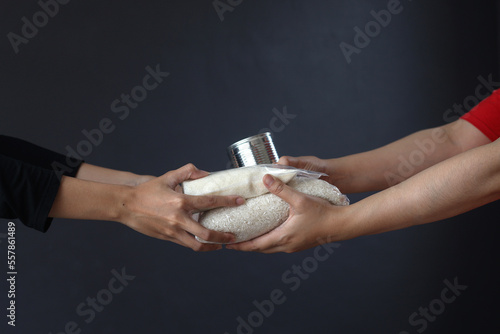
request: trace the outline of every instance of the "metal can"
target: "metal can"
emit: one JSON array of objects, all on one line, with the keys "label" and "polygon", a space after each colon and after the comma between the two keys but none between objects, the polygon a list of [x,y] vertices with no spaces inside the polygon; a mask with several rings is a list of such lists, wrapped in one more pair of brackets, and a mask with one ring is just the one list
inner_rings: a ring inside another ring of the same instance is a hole
[{"label": "metal can", "polygon": [[227,151],[232,164],[234,168],[252,166],[262,164],[272,164],[277,162],[279,158],[273,142],[270,131],[246,138],[234,143],[227,148]]}]

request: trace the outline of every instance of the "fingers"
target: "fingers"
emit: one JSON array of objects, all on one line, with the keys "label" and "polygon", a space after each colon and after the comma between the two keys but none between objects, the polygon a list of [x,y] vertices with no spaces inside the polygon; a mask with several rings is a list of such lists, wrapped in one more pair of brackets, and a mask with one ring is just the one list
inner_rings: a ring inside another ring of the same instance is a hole
[{"label": "fingers", "polygon": [[230,207],[237,206],[241,205],[245,203],[245,199],[240,196],[198,196],[184,195],[189,205],[192,212],[197,212],[204,211],[220,207]]},{"label": "fingers", "polygon": [[[175,243],[184,247],[190,248],[195,251],[209,251],[222,249],[222,245],[216,244],[208,244],[202,243],[195,239],[195,237],[184,229],[184,223],[180,222],[173,224],[167,221],[167,225],[163,219],[154,218],[152,219],[141,219],[133,220],[123,224],[136,231],[150,237]],[[226,233],[221,234],[224,236],[219,237],[218,232],[210,233],[213,231],[201,232],[195,228],[189,228],[189,230],[195,231],[201,238],[206,237],[206,239],[215,242],[233,242],[235,238],[231,235]],[[190,224],[201,226],[196,222],[193,219]]]},{"label": "fingers", "polygon": [[312,165],[310,160],[314,157],[298,157],[284,156],[279,159],[278,164],[290,166],[298,168],[303,169],[311,170]]},{"label": "fingers", "polygon": [[280,180],[271,175],[267,174],[263,177],[263,181],[268,190],[273,194],[279,197],[293,206],[299,202],[305,195],[288,186]]},{"label": "fingers", "polygon": [[285,251],[284,247],[279,244],[279,235],[273,231],[256,238],[252,240],[234,244],[226,245],[226,248],[231,250],[244,251],[256,252],[267,253],[272,253],[281,252]]},{"label": "fingers", "polygon": [[198,241],[191,235],[187,233],[182,233],[184,234],[179,236],[175,239],[169,238],[164,238],[164,240],[170,241],[175,243],[181,246],[189,248],[197,252],[202,252],[218,250],[222,249],[222,245],[216,244],[205,244]]},{"label": "fingers", "polygon": [[200,170],[191,163],[186,165],[176,170],[168,172],[160,177],[166,179],[167,185],[172,189],[184,181],[190,179],[195,179],[203,177],[209,175],[209,173],[205,171]]},{"label": "fingers", "polygon": [[291,166],[295,166],[294,162],[295,162],[296,158],[295,158],[288,156],[281,156],[277,164]]},{"label": "fingers", "polygon": [[193,250],[197,252],[202,252],[218,250],[222,249],[222,245],[218,244],[212,244],[202,243],[196,240],[195,237],[185,232],[183,232],[178,235],[177,240],[172,240],[176,243],[185,247],[191,248]]},{"label": "fingers", "polygon": [[187,164],[190,165],[192,165],[194,167],[194,171],[191,174],[189,178],[190,179],[195,180],[193,179],[197,179],[210,175],[210,172],[198,169],[198,168],[191,164]]},{"label": "fingers", "polygon": [[326,173],[326,168],[325,161],[314,156],[306,156],[298,157],[282,156],[278,162],[280,164],[302,169],[315,171],[319,172]]},{"label": "fingers", "polygon": [[235,238],[233,234],[229,233],[219,232],[207,229],[197,222],[196,222],[191,216],[187,215],[182,218],[177,220],[183,220],[179,223],[182,224],[178,227],[193,235],[197,236],[205,241],[221,243],[229,243],[234,242]]},{"label": "fingers", "polygon": [[221,245],[215,244],[208,244],[202,243],[195,239],[195,235],[206,241],[222,244],[227,243],[231,243],[235,241],[235,236],[229,233],[218,232],[206,229],[190,217],[176,217],[176,223],[169,222],[168,221],[166,227],[162,221],[154,234],[143,231],[140,232],[160,239],[167,240],[192,249],[196,251],[201,251],[221,249]]}]

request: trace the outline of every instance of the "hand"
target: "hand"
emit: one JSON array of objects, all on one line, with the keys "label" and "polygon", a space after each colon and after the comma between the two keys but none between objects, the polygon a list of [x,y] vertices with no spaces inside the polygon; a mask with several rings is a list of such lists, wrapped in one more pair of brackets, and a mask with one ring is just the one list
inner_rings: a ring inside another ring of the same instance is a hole
[{"label": "hand", "polygon": [[[289,217],[283,224],[268,233],[249,241],[228,245],[225,248],[243,251],[252,251],[266,253],[284,252],[289,253],[300,251],[310,248],[322,243],[325,239],[331,242],[339,240],[344,238],[341,232],[343,227],[339,218],[347,207],[337,207],[322,199],[306,195],[288,186],[278,179],[266,174],[263,179],[264,183],[271,193],[288,202],[290,206]],[[336,217],[335,222],[334,233],[331,233],[333,217]]]},{"label": "hand", "polygon": [[159,177],[132,187],[132,191],[123,204],[125,212],[120,221],[134,230],[149,236],[174,242],[197,251],[206,251],[220,249],[221,245],[199,243],[193,236],[197,236],[208,241],[224,243],[232,242],[235,237],[231,234],[212,231],[205,228],[192,218],[192,214],[198,212],[223,206],[236,206],[244,203],[244,199],[238,196],[189,196],[175,191],[176,187],[182,182],[189,179],[197,179],[208,175],[209,173],[197,169],[193,164],[188,164],[174,171],[169,172]]},{"label": "hand", "polygon": [[329,167],[327,161],[313,156],[292,157],[288,156],[284,156],[279,159],[278,164],[285,165],[307,170],[315,171],[323,173],[328,174],[328,176],[320,178],[322,179],[332,184],[333,184],[332,175],[331,177],[331,172],[328,167]]}]

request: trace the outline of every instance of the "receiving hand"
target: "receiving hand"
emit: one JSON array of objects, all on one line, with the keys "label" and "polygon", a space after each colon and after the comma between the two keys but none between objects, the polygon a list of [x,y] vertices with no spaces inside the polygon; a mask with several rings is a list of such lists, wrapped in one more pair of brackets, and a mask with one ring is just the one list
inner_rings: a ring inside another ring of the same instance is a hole
[{"label": "receiving hand", "polygon": [[341,232],[343,227],[339,220],[335,219],[335,227],[332,233],[332,221],[336,216],[338,219],[347,207],[338,206],[334,206],[325,200],[304,194],[288,186],[278,179],[270,175],[265,175],[263,179],[264,183],[271,193],[281,198],[290,204],[289,218],[281,225],[268,233],[249,241],[225,246],[227,249],[231,249],[243,251],[252,251],[266,253],[284,252],[289,253],[304,250],[316,246],[326,239],[330,242],[343,239]]},{"label": "receiving hand", "polygon": [[279,159],[278,164],[290,166],[297,168],[314,171],[324,173],[329,175],[321,178],[322,179],[332,184],[333,184],[333,181],[329,171],[327,161],[313,156],[308,156],[296,157],[284,156]]},{"label": "receiving hand", "polygon": [[125,213],[121,222],[139,232],[149,236],[174,242],[197,251],[206,251],[220,249],[220,245],[199,243],[193,236],[197,236],[208,241],[224,243],[232,242],[235,237],[231,234],[212,231],[205,228],[193,219],[192,215],[198,212],[224,206],[236,206],[244,203],[244,199],[238,196],[189,196],[175,191],[176,187],[185,180],[196,179],[209,175],[209,173],[198,169],[191,163],[176,170],[132,187],[132,191],[123,205],[125,209]]}]

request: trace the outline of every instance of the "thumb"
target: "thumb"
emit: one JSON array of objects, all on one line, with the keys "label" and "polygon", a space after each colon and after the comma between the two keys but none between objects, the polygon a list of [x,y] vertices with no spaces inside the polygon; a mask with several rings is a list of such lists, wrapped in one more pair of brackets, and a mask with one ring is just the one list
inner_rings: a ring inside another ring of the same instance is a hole
[{"label": "thumb", "polygon": [[192,209],[196,212],[204,211],[220,207],[229,207],[238,206],[245,203],[245,199],[239,196],[192,196],[186,195],[185,198],[187,198]]},{"label": "thumb", "polygon": [[277,164],[281,165],[294,166],[295,166],[296,162],[297,159],[289,156],[281,156]]},{"label": "thumb", "polygon": [[186,180],[191,179],[195,179],[203,177],[209,175],[209,173],[205,171],[200,170],[192,164],[187,164],[176,170],[170,171],[161,176],[160,178],[165,181],[168,186],[173,189],[179,184]]},{"label": "thumb", "polygon": [[288,186],[283,182],[279,179],[271,175],[267,174],[263,177],[263,181],[267,189],[273,194],[279,197],[291,205],[296,204],[304,194],[303,194],[292,188]]}]

